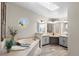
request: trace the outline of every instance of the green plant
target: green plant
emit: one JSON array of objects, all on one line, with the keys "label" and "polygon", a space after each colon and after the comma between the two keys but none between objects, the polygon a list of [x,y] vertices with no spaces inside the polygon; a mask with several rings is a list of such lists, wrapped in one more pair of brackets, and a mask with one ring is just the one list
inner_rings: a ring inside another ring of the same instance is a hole
[{"label": "green plant", "polygon": [[11,39],[7,40],[6,39],[5,45],[7,52],[8,53],[9,53],[11,48],[13,45],[13,40]]},{"label": "green plant", "polygon": [[15,27],[11,27],[10,25],[9,29],[9,33],[11,36],[11,41],[12,39],[14,46],[15,44],[15,42],[14,38],[18,31]]}]

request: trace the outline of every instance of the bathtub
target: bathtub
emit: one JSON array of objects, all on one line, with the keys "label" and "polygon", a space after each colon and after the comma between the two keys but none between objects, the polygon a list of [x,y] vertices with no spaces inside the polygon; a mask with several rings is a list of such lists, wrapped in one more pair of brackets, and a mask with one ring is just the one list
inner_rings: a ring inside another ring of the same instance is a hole
[{"label": "bathtub", "polygon": [[18,40],[18,42],[23,43],[30,44],[30,46],[22,50],[12,50],[8,53],[3,54],[3,56],[36,56],[40,55],[41,51],[41,48],[39,46],[39,40],[37,39],[38,40],[33,40],[33,38],[28,38],[30,39],[24,39]]}]

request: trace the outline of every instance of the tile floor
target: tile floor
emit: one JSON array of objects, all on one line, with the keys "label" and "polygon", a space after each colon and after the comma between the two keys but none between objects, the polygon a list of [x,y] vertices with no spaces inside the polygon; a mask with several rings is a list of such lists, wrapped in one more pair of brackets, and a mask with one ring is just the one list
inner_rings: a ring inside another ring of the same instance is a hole
[{"label": "tile floor", "polygon": [[61,47],[63,46],[55,45],[46,45],[42,47],[42,51],[40,55],[41,56],[67,56],[68,52],[67,48]]}]

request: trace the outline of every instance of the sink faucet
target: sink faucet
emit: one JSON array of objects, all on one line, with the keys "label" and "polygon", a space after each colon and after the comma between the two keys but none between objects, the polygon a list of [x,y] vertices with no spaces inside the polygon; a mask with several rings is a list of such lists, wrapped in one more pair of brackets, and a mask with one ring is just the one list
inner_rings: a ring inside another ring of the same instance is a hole
[{"label": "sink faucet", "polygon": [[53,35],[54,37],[54,32]]}]

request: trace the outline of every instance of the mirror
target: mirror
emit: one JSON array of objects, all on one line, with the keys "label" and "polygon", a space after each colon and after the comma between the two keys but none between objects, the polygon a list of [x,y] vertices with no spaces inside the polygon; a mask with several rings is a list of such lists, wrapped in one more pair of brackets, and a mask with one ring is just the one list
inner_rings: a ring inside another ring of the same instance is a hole
[{"label": "mirror", "polygon": [[45,31],[45,23],[37,23],[37,32],[42,33],[46,32]]},{"label": "mirror", "polygon": [[68,22],[65,22],[63,28],[64,31],[62,32],[67,35],[68,35]]},{"label": "mirror", "polygon": [[55,28],[54,32],[57,34],[60,34],[61,30],[61,24],[58,20],[58,22],[54,24],[54,30]]},{"label": "mirror", "polygon": [[54,24],[48,23],[47,24],[47,32],[50,33],[54,33]]}]

